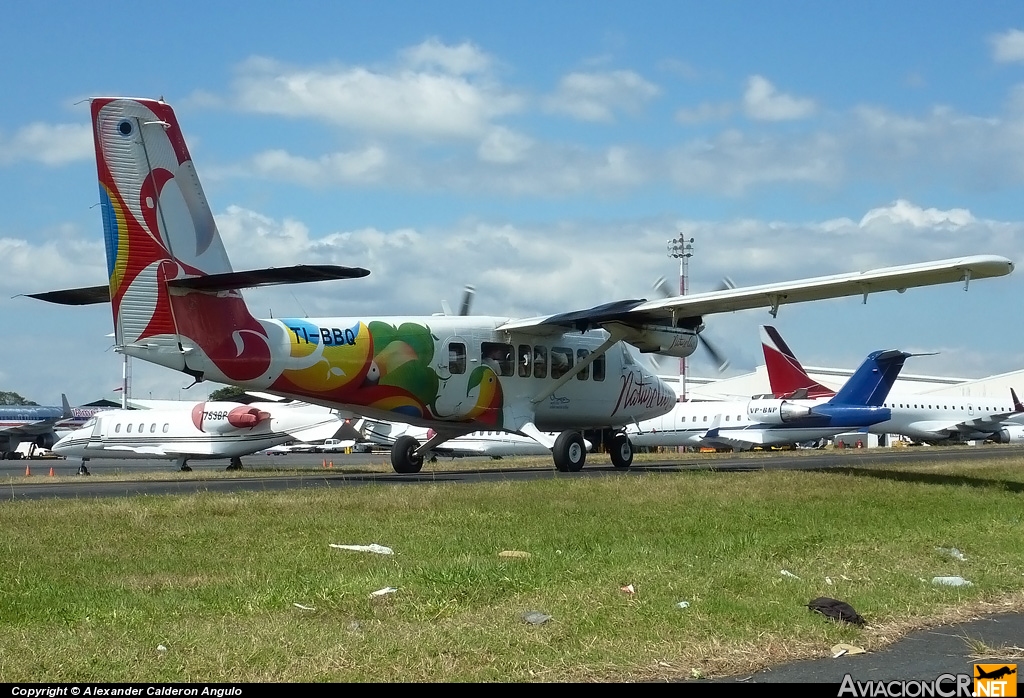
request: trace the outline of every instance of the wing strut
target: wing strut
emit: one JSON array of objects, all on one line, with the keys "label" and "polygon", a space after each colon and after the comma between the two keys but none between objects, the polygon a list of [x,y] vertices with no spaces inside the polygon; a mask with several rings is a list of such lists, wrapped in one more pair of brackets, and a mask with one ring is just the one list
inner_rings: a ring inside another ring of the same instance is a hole
[{"label": "wing strut", "polygon": [[626,333],[612,324],[608,339],[592,352],[582,361],[578,363],[548,387],[543,390],[529,401],[533,404],[537,404],[554,393],[597,359],[604,355],[612,345],[622,340]]}]

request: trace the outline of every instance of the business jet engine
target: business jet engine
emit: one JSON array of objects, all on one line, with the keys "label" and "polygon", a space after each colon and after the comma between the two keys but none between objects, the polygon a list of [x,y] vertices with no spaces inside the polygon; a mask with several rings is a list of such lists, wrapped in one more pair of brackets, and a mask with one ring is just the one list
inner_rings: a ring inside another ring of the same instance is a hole
[{"label": "business jet engine", "polygon": [[990,439],[996,443],[1004,444],[1017,443],[1024,443],[1024,426],[1006,426],[992,434]]},{"label": "business jet engine", "polygon": [[222,402],[203,402],[196,405],[192,411],[192,420],[198,430],[208,433],[223,433],[241,429],[250,429],[271,418],[270,413],[251,406],[238,403]]},{"label": "business jet engine", "polygon": [[812,413],[811,407],[797,404],[791,401],[776,399],[755,399],[749,401],[747,405],[747,418],[754,422],[772,424],[784,424],[809,417]]}]

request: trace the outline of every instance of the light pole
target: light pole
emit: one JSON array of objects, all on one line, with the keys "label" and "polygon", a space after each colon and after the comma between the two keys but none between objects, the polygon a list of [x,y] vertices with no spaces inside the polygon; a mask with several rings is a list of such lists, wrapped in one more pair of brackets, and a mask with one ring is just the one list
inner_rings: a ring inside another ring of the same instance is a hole
[{"label": "light pole", "polygon": [[[669,240],[667,245],[669,257],[679,259],[680,295],[686,295],[686,285],[688,274],[688,261],[693,253],[693,237],[687,238],[681,231],[678,236]],[[679,370],[681,389],[681,397],[684,402],[687,398],[686,373],[686,357],[681,357],[679,363]]]}]

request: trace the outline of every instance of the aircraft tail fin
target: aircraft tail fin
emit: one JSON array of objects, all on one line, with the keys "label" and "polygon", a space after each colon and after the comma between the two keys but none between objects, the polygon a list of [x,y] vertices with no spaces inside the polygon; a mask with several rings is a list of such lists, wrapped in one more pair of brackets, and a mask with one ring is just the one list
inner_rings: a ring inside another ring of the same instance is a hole
[{"label": "aircraft tail fin", "polygon": [[884,402],[897,378],[906,360],[911,354],[897,350],[873,351],[827,404],[857,406],[881,406]]},{"label": "aircraft tail fin", "polygon": [[[109,281],[116,344],[127,354],[186,372],[201,381],[209,370],[210,377],[228,383],[244,383],[260,376],[270,363],[270,331],[249,313],[239,289],[266,285],[365,276],[368,270],[327,265],[302,266],[235,272],[232,268],[174,112],[169,105],[160,100],[109,97],[92,99],[91,107]],[[103,295],[92,288],[50,294],[56,302],[94,302]]]},{"label": "aircraft tail fin", "polygon": [[797,392],[806,390],[805,396],[809,398],[832,397],[836,392],[810,378],[778,331],[773,326],[761,325],[762,347],[771,389],[776,398],[790,397]]},{"label": "aircraft tail fin", "polygon": [[1011,387],[1010,389],[1013,407],[1015,413],[1020,413],[1024,412],[1024,404],[1022,404],[1015,392],[1015,390]]}]

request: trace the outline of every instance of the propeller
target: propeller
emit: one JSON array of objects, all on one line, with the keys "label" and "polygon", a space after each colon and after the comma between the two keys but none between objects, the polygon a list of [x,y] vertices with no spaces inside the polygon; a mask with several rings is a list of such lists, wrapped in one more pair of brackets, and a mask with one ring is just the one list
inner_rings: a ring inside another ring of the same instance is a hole
[{"label": "propeller", "polygon": [[[463,295],[460,303],[458,315],[463,316],[469,315],[472,304],[476,291],[475,286],[467,284],[464,288]],[[451,308],[446,300],[441,301],[443,314],[449,316],[453,314]]]},{"label": "propeller", "polygon": [[[720,374],[730,366],[730,360],[709,340],[701,333],[697,334],[698,343],[708,354],[717,367]],[[677,295],[669,285],[663,275],[655,281],[652,289],[664,298],[669,298]],[[731,277],[725,277],[713,291],[729,290],[736,287]],[[660,358],[654,360],[656,364]]]}]

